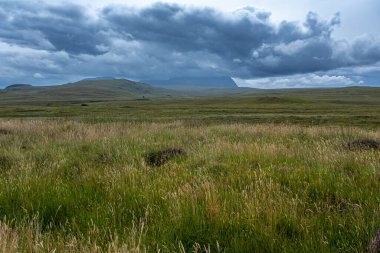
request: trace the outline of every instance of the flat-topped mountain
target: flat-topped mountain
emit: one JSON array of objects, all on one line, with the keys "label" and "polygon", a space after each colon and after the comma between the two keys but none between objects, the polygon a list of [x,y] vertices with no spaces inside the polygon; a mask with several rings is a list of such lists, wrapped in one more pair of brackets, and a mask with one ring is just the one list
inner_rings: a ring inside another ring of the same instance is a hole
[{"label": "flat-topped mountain", "polygon": [[94,81],[96,81],[103,80],[101,81],[108,80],[116,80],[117,78],[112,77],[108,76],[105,76],[101,77],[95,77],[82,79],[86,81],[92,81],[90,80]]},{"label": "flat-topped mountain", "polygon": [[172,88],[181,89],[191,89],[195,88],[202,89],[234,89],[238,88],[238,87],[234,80],[230,77],[222,76],[216,77],[181,77],[163,80],[143,80],[140,82],[151,84],[152,86]]}]

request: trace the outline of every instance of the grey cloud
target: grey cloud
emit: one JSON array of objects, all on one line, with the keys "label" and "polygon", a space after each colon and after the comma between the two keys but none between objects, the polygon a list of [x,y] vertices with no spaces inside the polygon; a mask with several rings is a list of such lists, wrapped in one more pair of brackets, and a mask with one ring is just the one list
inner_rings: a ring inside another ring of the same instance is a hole
[{"label": "grey cloud", "polygon": [[[82,53],[91,54],[98,54],[103,53],[98,46],[109,43],[109,39],[101,35],[103,25],[91,19],[84,8],[78,5],[69,4],[65,5],[47,5],[41,2],[39,4],[27,3],[15,1],[11,2],[2,3],[0,8],[2,13],[8,13],[0,26],[0,40],[41,49],[53,49],[57,51],[63,50],[73,54],[78,54]],[[38,35],[38,39],[31,36],[25,37],[27,33]]]},{"label": "grey cloud", "polygon": [[309,12],[306,18],[306,20],[304,24],[306,28],[308,28],[309,34],[310,32],[312,36],[330,36],[334,26],[340,24],[340,14],[336,13],[332,19],[328,22],[319,19],[318,15],[316,13],[310,12]]},{"label": "grey cloud", "polygon": [[106,8],[103,12],[104,17],[110,24],[114,30],[123,31],[129,33],[137,40],[147,41],[156,43],[160,43],[163,47],[172,48],[179,51],[208,51],[220,55],[225,55],[228,57],[246,57],[252,49],[259,46],[268,41],[270,41],[274,34],[274,27],[264,20],[261,12],[255,13],[249,10],[249,15],[236,13],[233,17],[228,17],[222,13],[210,8],[198,9],[185,9],[177,5],[159,3],[143,10],[133,11],[126,9]]},{"label": "grey cloud", "polygon": [[371,63],[377,61],[379,61],[380,57],[380,40],[379,40],[372,36],[363,36],[354,41],[354,42],[352,46],[352,56],[356,59],[364,63]]},{"label": "grey cloud", "polygon": [[250,77],[304,73],[327,70],[348,66],[372,63],[379,61],[380,57],[375,53],[378,48],[371,44],[372,48],[368,48],[365,41],[358,46],[359,51],[351,47],[350,54],[343,57],[337,57],[337,43],[331,36],[335,26],[340,25],[340,16],[338,12],[331,20],[321,20],[316,13],[310,12],[303,23],[285,21],[276,26],[269,20],[270,14],[257,11],[253,8],[245,8],[228,15],[219,12],[213,9],[185,9],[177,5],[159,3],[145,9],[137,10],[110,7],[103,10],[103,16],[113,30],[122,31],[131,35],[135,40],[159,44],[162,47],[181,52],[202,51],[217,55],[230,65],[230,69],[238,76]]}]

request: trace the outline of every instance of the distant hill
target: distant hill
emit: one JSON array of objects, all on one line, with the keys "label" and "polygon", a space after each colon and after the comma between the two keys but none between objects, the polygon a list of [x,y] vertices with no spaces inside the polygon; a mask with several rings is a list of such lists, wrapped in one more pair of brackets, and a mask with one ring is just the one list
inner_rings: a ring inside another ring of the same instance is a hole
[{"label": "distant hill", "polygon": [[164,80],[142,80],[141,82],[153,85],[153,86],[180,89],[191,89],[195,88],[202,89],[234,89],[238,88],[238,87],[234,80],[230,77],[221,76],[223,77],[183,77],[175,78]]},{"label": "distant hill", "polygon": [[14,85],[10,85],[5,88],[5,90],[22,90],[32,88],[33,86],[29,84],[12,84]]},{"label": "distant hill", "polygon": [[380,87],[360,87],[301,89],[287,89],[263,90],[248,88],[240,88],[228,78],[209,78],[210,82],[207,86],[203,86],[203,82],[208,79],[197,78],[195,79],[173,79],[165,81],[166,84],[161,86],[153,86],[149,84],[123,79],[97,80],[91,79],[85,79],[77,82],[60,85],[50,86],[34,86],[27,84],[14,84],[0,90],[0,104],[19,103],[33,103],[68,102],[77,103],[95,101],[113,101],[131,99],[168,98],[181,98],[203,96],[217,96],[221,97],[232,96],[238,96],[261,95],[266,96],[260,100],[270,103],[277,103],[283,101],[282,97],[287,96],[299,99],[307,99],[312,98],[313,100],[338,101],[341,103],[352,103],[365,99],[370,103],[379,103],[380,91]]},{"label": "distant hill", "polygon": [[151,85],[139,83],[124,79],[115,79],[111,80],[83,80],[78,82],[52,86],[34,86],[23,84],[19,84],[11,85],[0,91],[0,102],[26,102],[41,101],[45,102],[52,101],[70,101],[74,102],[81,101],[103,101],[138,98],[161,97],[177,95],[176,91],[153,87]]}]

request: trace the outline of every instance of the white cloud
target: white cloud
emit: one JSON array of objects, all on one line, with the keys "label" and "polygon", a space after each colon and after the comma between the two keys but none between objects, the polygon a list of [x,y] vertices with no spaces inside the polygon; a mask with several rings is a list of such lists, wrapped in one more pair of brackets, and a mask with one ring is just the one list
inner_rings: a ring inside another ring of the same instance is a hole
[{"label": "white cloud", "polygon": [[363,66],[359,66],[354,68],[348,69],[352,72],[359,75],[371,73],[376,72],[380,73],[380,61],[379,63],[372,65]]},{"label": "white cloud", "polygon": [[43,79],[45,77],[40,73],[36,73],[32,76],[35,78],[39,79]]},{"label": "white cloud", "polygon": [[243,87],[260,88],[265,89],[288,88],[299,88],[326,87],[340,87],[345,86],[358,85],[363,83],[361,80],[357,81],[345,76],[331,75],[304,74],[303,74],[301,75],[285,76],[277,77],[273,77],[254,79],[242,80],[244,79],[235,78],[235,80],[239,86]]}]

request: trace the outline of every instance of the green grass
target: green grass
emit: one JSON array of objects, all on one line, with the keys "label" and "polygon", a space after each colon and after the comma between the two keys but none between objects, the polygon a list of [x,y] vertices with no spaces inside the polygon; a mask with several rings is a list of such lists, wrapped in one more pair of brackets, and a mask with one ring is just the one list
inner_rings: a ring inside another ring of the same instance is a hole
[{"label": "green grass", "polygon": [[[374,91],[366,93],[353,89],[341,94],[327,90],[310,92],[292,91],[224,97],[131,100],[108,102],[42,102],[4,104],[0,105],[0,197],[0,252],[364,252],[370,241],[380,227],[380,150],[346,150],[343,144],[356,139],[372,139],[380,141],[380,104]],[[145,153],[169,147],[183,147],[188,156],[174,158],[162,167],[151,167],[145,163]]]},{"label": "green grass", "polygon": [[[267,124],[214,124],[195,127],[180,121],[169,123],[81,123],[72,121],[20,120],[3,121],[0,125],[2,129],[12,129],[13,133],[0,136],[0,215],[3,221],[0,227],[0,248],[7,252],[47,252],[55,249],[59,252],[109,251],[114,252],[132,251],[191,252],[359,252],[364,251],[375,232],[380,226],[380,153],[376,151],[347,151],[341,143],[358,138],[380,139],[380,131],[346,127],[313,127]],[[162,167],[150,167],[145,164],[144,156],[147,151],[176,146],[183,147],[189,156],[172,160]]]},{"label": "green grass", "polygon": [[[360,92],[356,96],[352,93],[342,94],[323,89],[323,91],[310,91],[306,94],[302,91],[291,93],[282,92],[239,96],[192,98],[130,100],[109,102],[86,102],[87,106],[81,106],[82,102],[62,102],[38,103],[34,102],[0,105],[0,118],[53,118],[76,120],[92,123],[101,122],[170,122],[178,120],[184,121],[190,124],[248,123],[279,123],[309,125],[342,125],[359,126],[369,128],[378,128],[380,124],[380,101],[376,92]],[[330,93],[336,94],[333,97]]]}]

